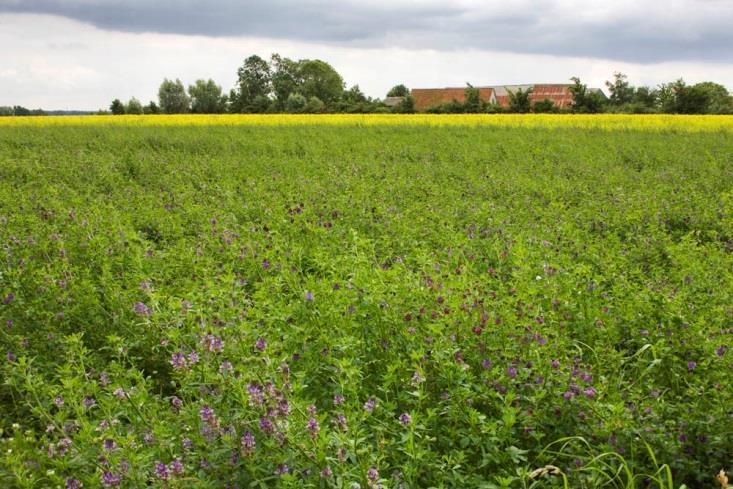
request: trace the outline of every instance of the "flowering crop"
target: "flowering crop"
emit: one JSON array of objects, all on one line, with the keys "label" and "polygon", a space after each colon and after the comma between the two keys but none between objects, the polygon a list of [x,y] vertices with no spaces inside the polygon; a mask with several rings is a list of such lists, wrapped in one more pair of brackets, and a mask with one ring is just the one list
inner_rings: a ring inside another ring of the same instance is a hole
[{"label": "flowering crop", "polygon": [[276,116],[173,116],[0,119],[0,487],[563,487],[705,487],[730,468],[733,344],[733,117],[604,116]]}]

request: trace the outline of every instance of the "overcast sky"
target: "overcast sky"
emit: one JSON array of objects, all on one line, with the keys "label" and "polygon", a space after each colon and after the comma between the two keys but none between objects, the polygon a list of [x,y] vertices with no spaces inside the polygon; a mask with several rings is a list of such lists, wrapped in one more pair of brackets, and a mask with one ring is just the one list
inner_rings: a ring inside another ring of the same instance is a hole
[{"label": "overcast sky", "polygon": [[344,77],[347,85],[358,84],[369,96],[382,97],[393,84],[404,83],[411,87],[483,85],[565,81],[576,75],[591,86],[600,86],[616,71],[626,72],[633,83],[653,85],[683,77],[689,82],[712,80],[733,88],[733,0],[498,0],[341,0],[0,0],[0,105],[20,105],[50,109],[95,109],[108,106],[112,98],[152,100],[163,77],[179,78],[188,84],[199,78],[213,78],[227,91],[234,86],[237,68],[250,53],[268,57],[273,51],[292,58],[320,58],[332,64]]}]

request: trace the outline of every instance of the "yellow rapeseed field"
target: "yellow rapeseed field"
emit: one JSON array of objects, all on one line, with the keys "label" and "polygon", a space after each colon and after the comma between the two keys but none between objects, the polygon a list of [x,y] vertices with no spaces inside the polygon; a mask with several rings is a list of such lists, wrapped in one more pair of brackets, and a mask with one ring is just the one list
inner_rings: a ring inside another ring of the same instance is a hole
[{"label": "yellow rapeseed field", "polygon": [[228,114],[200,115],[186,114],[182,115],[72,116],[9,117],[0,118],[0,126],[92,125],[138,125],[142,126],[173,125],[301,125],[305,124],[348,125],[426,125],[435,126],[446,125],[528,127],[555,127],[644,130],[676,130],[692,132],[703,131],[733,131],[733,116],[691,115],[637,115],[615,114],[576,115],[566,114],[457,114],[447,115],[425,114],[404,115],[388,114],[242,114],[232,115]]}]

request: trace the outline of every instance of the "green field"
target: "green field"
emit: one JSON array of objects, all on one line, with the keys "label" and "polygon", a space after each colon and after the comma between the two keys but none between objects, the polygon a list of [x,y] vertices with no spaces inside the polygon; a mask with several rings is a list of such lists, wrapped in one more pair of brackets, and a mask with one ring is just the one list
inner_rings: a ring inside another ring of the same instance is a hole
[{"label": "green field", "polygon": [[101,125],[0,126],[0,487],[62,487],[79,480],[86,487],[512,487],[713,487],[719,469],[733,469],[733,224],[733,135],[730,131],[636,130],[610,128],[321,124],[290,125]]}]

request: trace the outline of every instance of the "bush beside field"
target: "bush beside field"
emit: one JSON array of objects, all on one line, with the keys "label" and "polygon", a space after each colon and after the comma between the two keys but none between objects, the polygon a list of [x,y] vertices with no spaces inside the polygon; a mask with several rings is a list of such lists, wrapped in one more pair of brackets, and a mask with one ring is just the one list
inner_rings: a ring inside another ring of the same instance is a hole
[{"label": "bush beside field", "polygon": [[170,124],[98,123],[0,126],[0,373],[0,485],[7,487],[492,487],[711,487],[720,468],[731,468],[731,393],[733,314],[733,143],[729,118],[692,118],[689,132],[679,118],[633,119],[653,131],[584,118],[570,127],[526,118],[530,127],[460,123],[461,116],[446,124],[324,123],[320,117],[291,124]]}]

